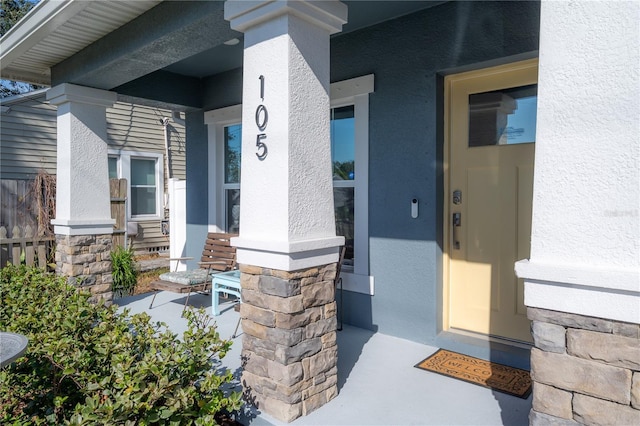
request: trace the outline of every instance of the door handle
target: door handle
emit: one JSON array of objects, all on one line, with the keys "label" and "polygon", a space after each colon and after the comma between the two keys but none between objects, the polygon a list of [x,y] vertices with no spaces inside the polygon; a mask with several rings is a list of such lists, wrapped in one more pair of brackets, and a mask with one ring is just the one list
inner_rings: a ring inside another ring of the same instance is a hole
[{"label": "door handle", "polygon": [[461,213],[459,212],[455,212],[457,213],[453,213],[452,221],[453,233],[453,248],[457,250],[461,249],[460,248],[460,242],[458,236],[458,229],[460,228],[461,224]]}]

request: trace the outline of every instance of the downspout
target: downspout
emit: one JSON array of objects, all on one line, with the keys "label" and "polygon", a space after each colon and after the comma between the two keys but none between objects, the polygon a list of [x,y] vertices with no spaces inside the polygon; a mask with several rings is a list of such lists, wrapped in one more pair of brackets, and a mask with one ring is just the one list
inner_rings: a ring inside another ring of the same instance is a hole
[{"label": "downspout", "polygon": [[[162,126],[164,131],[164,143],[166,162],[166,181],[170,182],[172,176],[172,172],[170,152],[170,145],[168,125],[169,125],[169,118],[164,117],[159,120]],[[163,199],[163,209],[166,211],[169,205],[169,199],[170,195],[168,191],[170,186],[170,183],[167,187],[163,184],[163,188],[162,189],[164,194]],[[162,217],[166,217],[164,213]],[[167,189],[165,192],[165,188]]]},{"label": "downspout", "polygon": [[166,164],[167,178],[170,179],[172,178],[172,172],[170,152],[170,144],[168,126],[169,122],[169,118],[165,117],[159,120],[162,125],[163,125],[164,133],[165,154],[166,158]]},{"label": "downspout", "polygon": [[[164,131],[165,152],[167,167],[167,178],[170,179],[173,177],[172,172],[170,152],[170,142],[168,126],[171,118],[165,117],[159,120],[162,125],[163,125]],[[172,120],[177,124],[184,126],[186,127],[185,120],[181,118],[181,114],[177,111],[172,111]]]}]

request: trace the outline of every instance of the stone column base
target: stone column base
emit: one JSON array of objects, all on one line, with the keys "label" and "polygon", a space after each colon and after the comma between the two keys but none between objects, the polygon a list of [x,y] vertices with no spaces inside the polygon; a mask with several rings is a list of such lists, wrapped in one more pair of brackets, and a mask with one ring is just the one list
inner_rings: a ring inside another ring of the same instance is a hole
[{"label": "stone column base", "polygon": [[247,399],[265,412],[282,421],[289,422],[307,414],[325,404],[337,395],[337,381],[336,308],[334,282],[337,266],[332,264],[290,272],[244,265],[240,265],[243,302],[240,309],[243,331],[243,345],[242,356],[245,364],[242,379]]},{"label": "stone column base", "polygon": [[532,329],[535,345],[531,352],[531,373],[533,381],[533,406],[530,416],[530,425],[627,424],[640,424],[640,325],[535,308],[528,308],[528,316],[532,321]]},{"label": "stone column base", "polygon": [[56,274],[68,277],[68,282],[82,289],[90,291],[92,295],[90,300],[96,302],[102,299],[109,304],[113,299],[111,265],[112,235],[56,235],[56,251],[55,255],[56,265]]}]

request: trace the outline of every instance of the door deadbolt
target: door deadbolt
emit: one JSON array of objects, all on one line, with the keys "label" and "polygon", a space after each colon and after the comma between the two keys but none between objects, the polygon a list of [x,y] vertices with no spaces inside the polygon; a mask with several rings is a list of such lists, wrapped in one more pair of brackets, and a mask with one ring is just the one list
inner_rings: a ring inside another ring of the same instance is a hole
[{"label": "door deadbolt", "polygon": [[462,201],[462,194],[460,190],[455,190],[454,192],[453,190],[452,203],[456,205],[460,205]]}]

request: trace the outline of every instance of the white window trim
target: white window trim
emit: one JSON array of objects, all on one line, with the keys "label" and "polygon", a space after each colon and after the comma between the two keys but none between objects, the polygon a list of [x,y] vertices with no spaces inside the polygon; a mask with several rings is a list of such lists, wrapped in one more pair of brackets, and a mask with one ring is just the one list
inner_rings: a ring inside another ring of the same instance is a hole
[{"label": "white window trim", "polygon": [[163,154],[137,151],[120,150],[114,149],[108,149],[108,156],[117,158],[118,177],[127,179],[127,193],[131,195],[131,159],[153,159],[156,161],[155,166],[155,171],[157,191],[156,196],[156,215],[137,215],[133,216],[131,212],[131,203],[127,201],[127,218],[131,221],[139,221],[160,220],[164,219],[164,175]]},{"label": "white window trim", "polygon": [[235,105],[228,107],[210,111],[205,113],[205,122],[208,126],[208,164],[212,167],[208,167],[208,197],[209,201],[208,216],[208,232],[224,232],[226,225],[225,221],[224,178],[224,128],[231,125],[241,124],[242,105]]},{"label": "white window trim", "polygon": [[[344,290],[374,295],[374,279],[369,274],[369,228],[368,223],[369,141],[369,94],[374,92],[374,74],[359,77],[334,83],[330,87],[330,108],[354,105],[355,119],[355,163],[354,188],[355,217],[354,242],[354,271],[343,270],[342,274]],[[224,228],[224,193],[223,189],[224,179],[224,127],[241,123],[242,105],[235,105],[228,107],[205,112],[205,122],[208,126],[208,164],[216,166],[208,169],[209,188],[209,232],[222,232]]]}]

